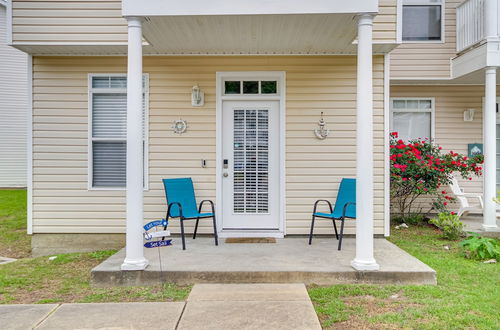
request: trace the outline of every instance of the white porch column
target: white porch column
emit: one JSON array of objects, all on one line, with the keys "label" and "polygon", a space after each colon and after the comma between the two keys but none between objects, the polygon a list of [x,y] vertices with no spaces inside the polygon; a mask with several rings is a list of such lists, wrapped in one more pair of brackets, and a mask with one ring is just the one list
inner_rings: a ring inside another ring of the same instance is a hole
[{"label": "white porch column", "polygon": [[484,182],[483,187],[484,200],[483,221],[483,230],[488,231],[497,230],[496,219],[496,204],[492,201],[496,196],[496,108],[496,67],[487,67],[485,71],[485,100],[483,120],[484,154],[484,173],[483,178]]},{"label": "white porch column", "polygon": [[372,39],[373,15],[369,14],[359,15],[358,28],[357,76],[357,144],[356,175],[357,179],[356,188],[356,254],[355,258],[351,263],[352,267],[358,270],[378,270],[379,266],[374,259],[373,219],[374,215],[374,209],[373,205],[374,201],[373,152],[373,91],[372,68]]},{"label": "white porch column", "polygon": [[128,62],[127,85],[127,144],[126,169],[126,256],[121,267],[122,270],[143,270],[147,267],[148,263],[144,256],[143,249],[143,179],[144,175],[143,160],[143,143],[142,110],[143,95],[142,78],[142,18],[138,17],[127,17],[128,25]]},{"label": "white porch column", "polygon": [[497,6],[498,0],[485,0],[484,5],[484,32],[486,38],[498,38],[498,30],[497,26],[498,22],[498,17]]}]

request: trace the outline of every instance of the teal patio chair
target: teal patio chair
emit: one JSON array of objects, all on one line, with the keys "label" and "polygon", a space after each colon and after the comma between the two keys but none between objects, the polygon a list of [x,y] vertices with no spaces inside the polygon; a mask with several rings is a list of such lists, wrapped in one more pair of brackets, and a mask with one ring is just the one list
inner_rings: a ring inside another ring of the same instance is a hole
[{"label": "teal patio chair", "polygon": [[[218,241],[214,203],[210,200],[204,200],[200,202],[199,208],[197,208],[192,178],[175,178],[173,179],[162,179],[164,185],[168,207],[167,210],[166,219],[173,218],[179,218],[180,222],[182,242],[183,251],[186,249],[185,239],[184,224],[184,220],[192,220],[196,219],[196,222],[193,237],[195,240],[198,227],[199,220],[203,218],[212,218],[213,224],[215,243],[216,247],[218,245]],[[211,213],[201,213],[202,207],[205,202],[211,203]]]},{"label": "teal patio chair", "polygon": [[[315,202],[312,216],[312,220],[309,238],[309,245],[311,245],[312,241],[315,218],[323,218],[332,220],[337,240],[339,240],[338,246],[338,250],[341,250],[344,226],[345,219],[349,218],[354,219],[356,218],[356,179],[347,178],[343,178],[340,185],[334,209],[332,209],[332,204],[327,200],[318,200]],[[324,202],[328,204],[330,213],[317,212],[317,207],[320,202]],[[340,236],[338,233],[335,220],[339,220],[341,223]]]}]

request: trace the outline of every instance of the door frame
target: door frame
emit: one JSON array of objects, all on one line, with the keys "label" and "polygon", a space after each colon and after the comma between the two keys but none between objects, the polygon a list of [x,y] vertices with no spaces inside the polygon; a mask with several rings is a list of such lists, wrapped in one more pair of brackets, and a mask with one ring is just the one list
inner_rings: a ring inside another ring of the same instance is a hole
[{"label": "door frame", "polygon": [[[285,208],[285,186],[286,182],[285,169],[285,148],[286,144],[285,140],[286,88],[286,73],[283,71],[262,71],[240,72],[228,71],[226,72],[216,72],[216,179],[216,208],[218,232],[220,237],[268,237],[283,238],[286,233]],[[222,141],[222,105],[225,100],[239,101],[268,100],[279,101],[279,119],[280,123],[279,140],[279,180],[280,184],[279,195],[279,230],[224,230],[222,225],[223,223],[223,209],[222,205],[223,201],[222,190],[222,154],[223,150]],[[259,79],[259,80],[268,79],[277,80],[278,90],[278,95],[223,95],[223,81],[229,78],[244,80]]]}]

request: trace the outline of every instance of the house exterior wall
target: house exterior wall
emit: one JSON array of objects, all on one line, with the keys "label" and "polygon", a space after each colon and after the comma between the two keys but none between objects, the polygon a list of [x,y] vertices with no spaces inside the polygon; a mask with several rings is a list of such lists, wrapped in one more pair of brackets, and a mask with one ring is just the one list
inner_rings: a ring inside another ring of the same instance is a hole
[{"label": "house exterior wall", "polygon": [[13,43],[18,44],[35,43],[39,44],[48,43],[68,43],[72,44],[85,43],[127,43],[127,23],[121,14],[121,0],[67,0],[61,1],[39,0],[14,0],[12,5]]},{"label": "house exterior wall", "polygon": [[27,74],[28,56],[22,52],[6,45],[6,8],[0,5],[0,188],[13,187],[27,187],[27,129],[28,99]]},{"label": "house exterior wall", "polygon": [[[482,112],[484,92],[484,86],[476,85],[441,85],[417,86],[414,85],[410,86],[391,86],[391,97],[430,97],[435,98],[435,140],[438,145],[442,146],[444,152],[448,152],[452,150],[459,153],[468,154],[467,144],[472,143],[482,143]],[[482,193],[482,177],[473,177],[473,181],[465,180],[459,178],[460,186],[467,192]],[[471,108],[476,110],[473,122],[465,122],[463,119],[463,111]],[[458,209],[458,204],[453,204],[450,209]]]},{"label": "house exterior wall", "polygon": [[[172,57],[144,57],[144,72],[149,74],[149,190],[145,192],[145,221],[163,217],[166,209],[161,178],[192,176],[198,199],[209,198],[215,200],[216,104],[215,88],[217,71],[286,71],[286,234],[306,234],[310,225],[310,218],[314,200],[321,198],[334,200],[341,177],[355,177],[356,155],[356,58],[352,56],[330,56],[310,57],[306,56]],[[126,57],[33,57],[33,233],[123,233],[125,229],[125,192],[117,190],[88,190],[88,73],[124,73],[126,69]],[[375,213],[375,234],[384,234],[384,160],[384,94],[384,58],[377,55],[374,59]],[[322,141],[315,139],[313,132],[322,110],[331,133],[330,137]],[[191,108],[190,98],[191,88],[196,83],[205,91],[205,105],[201,108]],[[172,122],[180,117],[188,122],[188,131],[180,137],[171,130]],[[316,233],[332,233],[331,222],[318,221]],[[209,233],[211,229],[208,221],[200,221],[200,231]],[[354,234],[354,222],[347,221],[346,234]],[[207,168],[201,168],[200,159],[207,159]],[[175,221],[171,229],[177,232]]]},{"label": "house exterior wall", "polygon": [[[122,17],[121,8],[121,0],[65,0],[61,1],[47,0],[13,0],[13,44],[43,44],[56,43],[79,44],[89,43],[94,44],[127,44],[127,21]],[[374,42],[391,43],[396,42],[396,6],[397,0],[379,0],[379,12],[374,21],[373,34]]]},{"label": "house exterior wall", "polygon": [[373,29],[373,38],[375,43],[396,43],[397,37],[397,0],[379,0],[379,11],[378,15],[374,18]]},{"label": "house exterior wall", "polygon": [[450,72],[450,59],[456,56],[456,7],[464,0],[445,0],[444,33],[444,42],[434,42],[430,43],[420,42],[404,42],[391,52],[391,79],[449,79],[451,75]]}]

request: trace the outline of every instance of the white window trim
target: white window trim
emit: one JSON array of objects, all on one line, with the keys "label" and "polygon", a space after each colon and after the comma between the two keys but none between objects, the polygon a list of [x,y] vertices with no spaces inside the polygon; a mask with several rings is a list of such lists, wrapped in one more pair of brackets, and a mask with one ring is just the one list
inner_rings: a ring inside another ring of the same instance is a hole
[{"label": "white window trim", "polygon": [[[393,131],[394,124],[393,121],[393,112],[417,112],[419,113],[424,112],[431,112],[431,128],[430,132],[431,134],[430,141],[435,142],[435,97],[391,97],[390,100],[390,130]],[[393,105],[395,100],[402,100],[406,101],[411,100],[431,100],[431,109],[414,109],[416,110],[408,109],[394,109]]]},{"label": "white window trim", "polygon": [[[92,78],[97,77],[126,77],[127,73],[90,73],[88,76],[88,159],[88,190],[121,191],[125,191],[127,187],[93,187],[93,163],[92,142],[97,140],[102,141],[121,141],[124,139],[108,138],[93,138],[92,125],[93,116],[92,101],[93,93],[127,93],[127,88],[92,88]],[[144,189],[145,191],[149,190],[149,73],[143,73],[144,85],[143,91],[144,95],[144,173]]]},{"label": "white window trim", "polygon": [[[397,42],[407,44],[445,44],[445,22],[446,0],[441,0],[441,4],[434,3],[430,0],[398,0],[397,7]],[[441,5],[441,40],[403,40],[403,6],[406,5]]]}]

